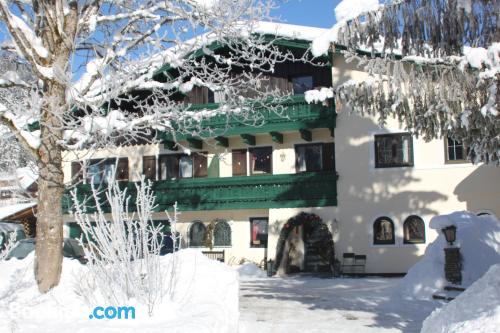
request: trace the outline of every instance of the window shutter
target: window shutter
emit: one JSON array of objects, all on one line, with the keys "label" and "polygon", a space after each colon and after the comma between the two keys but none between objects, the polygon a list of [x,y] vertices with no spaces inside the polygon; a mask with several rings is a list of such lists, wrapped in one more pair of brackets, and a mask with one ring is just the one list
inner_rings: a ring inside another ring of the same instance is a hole
[{"label": "window shutter", "polygon": [[128,158],[120,158],[119,157],[117,166],[116,179],[119,180],[128,180],[129,177],[128,172]]},{"label": "window shutter", "polygon": [[232,155],[232,162],[233,176],[243,176],[247,175],[247,167],[246,150],[233,150]]},{"label": "window shutter", "polygon": [[144,175],[146,179],[155,180],[156,178],[156,157],[154,156],[144,156],[143,159],[143,175]]},{"label": "window shutter", "polygon": [[71,178],[73,183],[75,184],[81,181],[83,177],[82,172],[82,167],[80,163],[81,162],[72,162],[71,165]]},{"label": "window shutter", "polygon": [[207,171],[207,160],[206,153],[195,153],[193,155],[194,173],[194,177],[197,178],[207,177],[208,172]]},{"label": "window shutter", "polygon": [[331,142],[333,143],[325,143],[323,146],[323,170],[328,171],[334,171],[335,169],[335,143]]}]

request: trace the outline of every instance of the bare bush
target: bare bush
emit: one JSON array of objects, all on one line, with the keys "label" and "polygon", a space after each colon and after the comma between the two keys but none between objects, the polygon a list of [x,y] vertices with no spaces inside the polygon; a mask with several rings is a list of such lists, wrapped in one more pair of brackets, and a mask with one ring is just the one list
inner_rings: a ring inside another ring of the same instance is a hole
[{"label": "bare bush", "polygon": [[[71,193],[75,206],[75,219],[83,231],[79,241],[83,248],[87,259],[88,275],[80,280],[77,287],[77,292],[85,298],[87,302],[92,303],[103,301],[109,304],[124,304],[132,298],[147,306],[151,316],[155,306],[163,301],[164,296],[173,296],[175,280],[175,272],[177,263],[175,249],[180,247],[178,235],[175,229],[177,214],[175,205],[173,220],[168,215],[170,222],[170,234],[164,234],[160,225],[154,225],[152,214],[155,208],[155,197],[151,187],[151,182],[145,180],[143,176],[136,186],[135,213],[129,213],[129,203],[133,194],[121,189],[118,183],[112,175],[108,180],[108,186],[105,192],[105,201],[100,190],[92,186],[93,199],[95,203],[95,213],[90,214],[86,213],[86,205],[81,203],[77,198],[76,190]],[[174,251],[170,260],[161,261],[160,251],[167,241],[171,236]],[[109,203],[109,215],[105,210],[105,203]]]}]

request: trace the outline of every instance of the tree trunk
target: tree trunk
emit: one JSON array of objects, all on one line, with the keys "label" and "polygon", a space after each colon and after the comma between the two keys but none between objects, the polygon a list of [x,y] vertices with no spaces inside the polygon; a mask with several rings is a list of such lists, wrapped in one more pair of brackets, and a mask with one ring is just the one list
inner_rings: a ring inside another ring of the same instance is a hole
[{"label": "tree trunk", "polygon": [[65,100],[65,88],[58,83],[51,82],[45,84],[46,101],[42,108],[41,135],[41,144],[39,150],[38,166],[39,170],[38,194],[38,207],[36,241],[35,275],[40,293],[45,293],[59,284],[62,267],[63,228],[62,207],[62,197],[64,190],[62,163],[62,150],[58,142],[62,138],[61,117],[64,112]]}]

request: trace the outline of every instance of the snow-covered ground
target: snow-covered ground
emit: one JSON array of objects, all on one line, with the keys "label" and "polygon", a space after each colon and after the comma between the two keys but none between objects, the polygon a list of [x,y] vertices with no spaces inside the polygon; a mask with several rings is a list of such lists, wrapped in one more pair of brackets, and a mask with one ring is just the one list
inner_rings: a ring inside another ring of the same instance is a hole
[{"label": "snow-covered ground", "polygon": [[303,276],[282,278],[263,278],[247,279],[240,282],[240,333],[316,332],[352,332],[356,333],[371,332],[419,332],[423,321],[434,309],[443,304],[429,300],[412,300],[404,299],[398,295],[398,283],[401,279],[393,278],[353,278],[325,279]]},{"label": "snow-covered ground", "polygon": [[435,311],[424,321],[422,333],[488,333],[500,331],[500,263],[491,267],[486,274],[453,301],[442,308]]},{"label": "snow-covered ground", "polygon": [[[35,332],[45,333],[116,332],[151,333],[158,332],[201,333],[205,332],[230,333],[236,332],[238,323],[238,280],[236,271],[221,263],[208,259],[198,251],[190,250],[183,250],[178,253],[179,263],[175,278],[176,291],[172,300],[165,299],[155,310],[154,316],[149,317],[146,308],[137,304],[132,298],[128,304],[86,304],[81,296],[75,292],[75,286],[86,272],[86,268],[75,260],[65,259],[60,285],[45,295],[39,294],[33,275],[33,253],[23,260],[14,259],[0,263],[0,333]],[[135,319],[89,319],[95,306],[134,306],[136,310]],[[162,263],[167,266],[171,255],[162,257]]]}]

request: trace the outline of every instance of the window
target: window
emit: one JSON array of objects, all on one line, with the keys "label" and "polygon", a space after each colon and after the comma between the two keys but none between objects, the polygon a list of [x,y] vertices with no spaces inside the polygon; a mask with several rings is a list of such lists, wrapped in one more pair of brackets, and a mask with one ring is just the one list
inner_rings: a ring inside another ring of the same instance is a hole
[{"label": "window", "polygon": [[296,95],[304,94],[307,90],[312,90],[313,86],[313,77],[309,75],[306,76],[300,76],[292,77],[293,92],[295,96]]},{"label": "window", "polygon": [[375,167],[377,168],[400,167],[413,166],[413,155],[412,136],[408,133],[400,133],[394,134],[375,135]]},{"label": "window", "polygon": [[159,179],[164,180],[182,178],[200,178],[207,177],[208,173],[207,168],[207,158],[205,153],[194,153],[190,155],[171,154],[169,155],[163,155],[159,157]]},{"label": "window", "polygon": [[335,170],[334,156],[335,152],[334,147],[334,143],[327,143],[323,144],[311,144],[297,145],[295,146],[296,162],[296,172],[307,172]]},{"label": "window", "polygon": [[156,157],[154,156],[144,156],[143,159],[143,173],[146,179],[153,180],[157,179],[156,178]]},{"label": "window", "polygon": [[213,234],[213,238],[214,246],[226,247],[230,247],[231,245],[231,229],[229,225],[226,221],[222,220],[218,220],[214,228]]},{"label": "window", "polygon": [[251,218],[250,221],[251,243],[251,247],[267,247],[268,235],[268,218]]},{"label": "window", "polygon": [[232,175],[235,176],[242,176],[242,175],[246,176],[247,174],[247,150],[233,150],[232,153]]},{"label": "window", "polygon": [[250,175],[261,174],[272,174],[272,147],[261,147],[259,148],[253,148],[249,149],[250,157]]},{"label": "window", "polygon": [[468,150],[465,145],[461,142],[453,139],[450,137],[445,138],[446,150],[445,154],[447,163],[466,163],[467,161]]},{"label": "window", "polygon": [[204,238],[206,231],[206,226],[200,221],[194,221],[189,230],[189,246],[192,247],[203,247],[204,245]]},{"label": "window", "polygon": [[128,180],[128,158],[119,158],[117,163],[115,157],[110,159],[91,160],[88,167],[86,180],[88,184],[92,182],[95,184],[105,183],[112,174],[113,170],[116,167],[115,179],[120,180]]},{"label": "window", "polygon": [[374,222],[373,227],[374,244],[378,245],[381,244],[395,244],[394,223],[390,218],[386,217],[380,217]]},{"label": "window", "polygon": [[425,243],[425,224],[423,220],[418,216],[412,215],[407,218],[404,223],[404,244],[412,244]]}]

